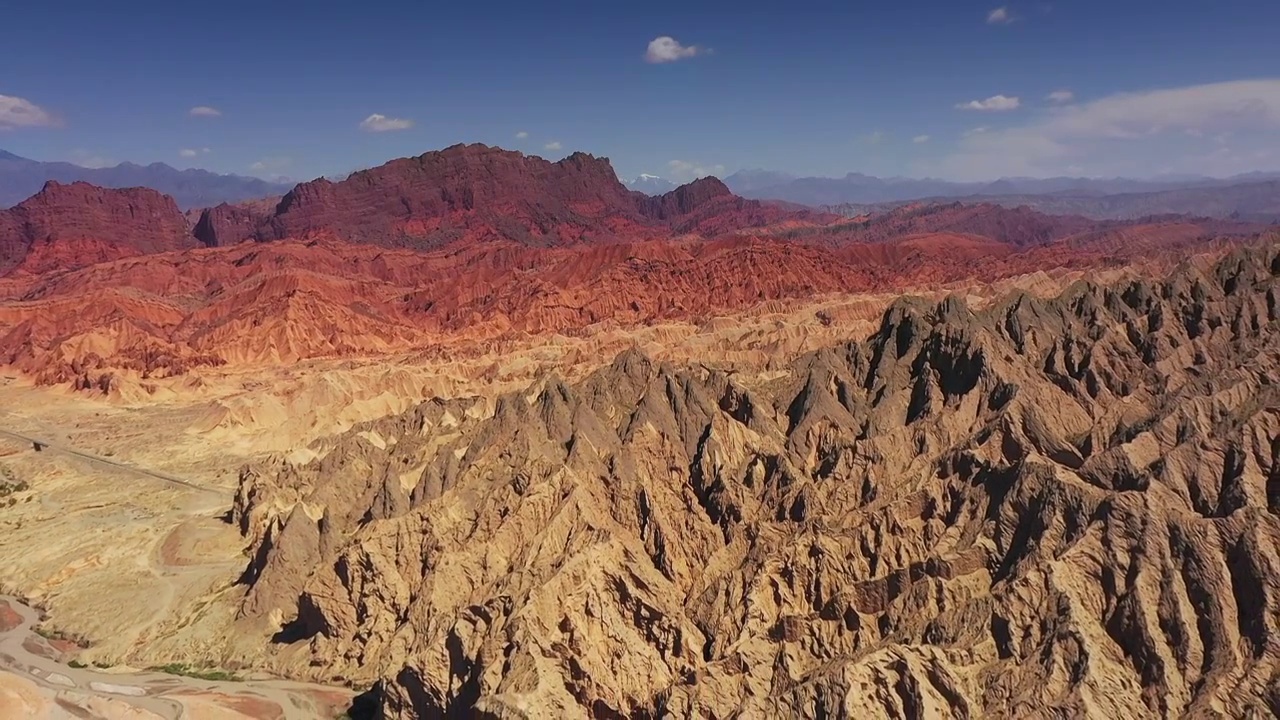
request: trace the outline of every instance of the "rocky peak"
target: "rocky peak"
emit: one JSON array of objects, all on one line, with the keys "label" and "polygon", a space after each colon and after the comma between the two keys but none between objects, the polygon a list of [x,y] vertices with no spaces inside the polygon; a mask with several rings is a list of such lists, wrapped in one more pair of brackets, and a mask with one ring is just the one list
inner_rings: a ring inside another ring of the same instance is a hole
[{"label": "rocky peak", "polygon": [[69,269],[113,257],[160,252],[194,246],[185,217],[171,197],[147,188],[106,189],[83,182],[66,184],[49,180],[40,192],[15,207],[0,213],[0,275],[22,264],[37,247],[53,266],[32,269]]},{"label": "rocky peak", "polygon": [[324,229],[351,241],[427,248],[449,242],[466,233],[540,243],[560,241],[559,231],[566,228],[570,237],[597,226],[598,220],[581,212],[586,208],[609,215],[634,216],[634,205],[607,160],[578,152],[556,162],[480,144],[458,145],[358,172],[337,183],[324,179],[301,184],[285,196],[275,214],[257,233],[262,240],[301,236]]},{"label": "rocky peak", "polygon": [[665,220],[690,214],[716,200],[735,197],[732,192],[722,181],[714,177],[705,177],[681,186],[660,196],[641,198],[638,203],[643,214],[656,219]]},{"label": "rocky peak", "polygon": [[233,245],[253,238],[258,227],[270,217],[279,202],[279,198],[266,198],[262,200],[231,204],[225,203],[202,210],[193,230],[194,237],[205,246],[211,247]]}]

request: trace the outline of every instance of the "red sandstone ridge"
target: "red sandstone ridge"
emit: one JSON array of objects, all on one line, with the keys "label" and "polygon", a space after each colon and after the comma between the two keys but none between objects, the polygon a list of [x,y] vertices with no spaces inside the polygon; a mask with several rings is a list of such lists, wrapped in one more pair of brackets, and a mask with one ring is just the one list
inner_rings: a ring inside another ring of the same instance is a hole
[{"label": "red sandstone ridge", "polygon": [[686,232],[714,234],[745,227],[756,227],[793,216],[807,215],[735,197],[718,179],[704,179],[654,199],[626,189],[607,160],[578,152],[557,162],[478,144],[459,145],[359,172],[338,183],[323,179],[301,184],[284,197],[273,216],[257,230],[259,240],[299,238],[327,233],[347,241],[430,250],[461,240],[504,240],[531,246],[559,246],[577,242],[648,238]]},{"label": "red sandstone ridge", "polygon": [[1089,233],[1026,249],[975,236],[934,234],[831,247],[759,237],[618,242],[548,248],[502,243],[465,244],[428,252],[330,240],[257,243],[158,254],[36,276],[21,274],[0,280],[0,361],[47,383],[73,382],[76,387],[98,387],[120,369],[151,377],[179,374],[196,365],[253,362],[289,362],[313,357],[364,356],[423,349],[461,340],[476,347],[529,333],[573,333],[601,322],[632,326],[730,313],[773,301],[862,292],[887,292],[985,282],[1057,268],[1079,269],[1167,262],[1207,249],[1204,227],[1184,222],[1126,226],[1121,233]]},{"label": "red sandstone ridge", "polygon": [[81,182],[65,185],[50,180],[37,195],[0,214],[0,276],[17,269],[34,273],[72,269],[119,258],[193,247],[196,243],[189,233],[186,219],[172,198],[147,188],[105,189]]}]

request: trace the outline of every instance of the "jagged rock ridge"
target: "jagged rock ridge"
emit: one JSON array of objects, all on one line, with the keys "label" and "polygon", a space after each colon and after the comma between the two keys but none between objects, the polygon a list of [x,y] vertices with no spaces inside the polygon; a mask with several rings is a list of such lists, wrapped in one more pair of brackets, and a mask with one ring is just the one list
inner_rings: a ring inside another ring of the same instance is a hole
[{"label": "jagged rock ridge", "polygon": [[1168,278],[1107,287],[1082,282],[1050,302],[1020,295],[976,313],[954,297],[936,306],[908,299],[895,302],[872,337],[807,355],[768,383],[704,367],[673,368],[631,351],[575,386],[552,377],[490,406],[478,399],[436,400],[321,443],[316,460],[299,466],[279,458],[244,469],[234,515],[256,552],[246,575],[245,622],[271,622],[306,640],[313,673],[378,684],[388,717],[1134,717],[1269,716],[1280,710],[1280,396],[1274,383],[1280,351],[1280,254],[1274,246],[1232,253],[1213,264],[1189,260]]},{"label": "jagged rock ridge", "polygon": [[714,205],[718,228],[760,225],[795,214],[736,197],[718,180],[709,177],[655,198],[628,189],[620,182],[608,160],[579,152],[555,162],[480,144],[455,146],[416,157],[395,160],[373,169],[356,172],[340,183],[321,179],[299,185],[283,198],[273,215],[256,230],[256,237],[263,240],[304,237],[317,232],[331,233],[347,241],[423,249],[443,246],[461,238],[510,240],[525,245],[560,245],[574,242],[652,235],[660,229],[697,232],[702,219],[687,216]]}]

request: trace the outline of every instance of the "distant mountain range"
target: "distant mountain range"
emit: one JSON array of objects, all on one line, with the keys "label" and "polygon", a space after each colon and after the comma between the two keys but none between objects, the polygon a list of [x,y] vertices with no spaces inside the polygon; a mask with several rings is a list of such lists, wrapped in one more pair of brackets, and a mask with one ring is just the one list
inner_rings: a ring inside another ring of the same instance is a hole
[{"label": "distant mountain range", "polygon": [[1170,189],[1151,192],[1123,193],[1104,195],[1060,194],[980,195],[923,198],[882,203],[846,203],[818,206],[825,210],[850,217],[871,213],[880,213],[903,205],[916,203],[959,202],[966,204],[991,204],[1009,208],[1025,207],[1049,215],[1074,215],[1100,220],[1127,220],[1173,214],[1266,223],[1280,222],[1280,179],[1257,182]]},{"label": "distant mountain range", "polygon": [[[798,177],[765,170],[745,170],[730,175],[723,180],[736,194],[755,199],[782,200],[816,207],[848,204],[867,205],[924,199],[957,198],[991,200],[995,198],[1056,195],[1078,199],[1125,194],[1155,193],[1197,188],[1219,188],[1263,181],[1280,179],[1280,173],[1251,173],[1223,179],[1199,176],[1167,176],[1148,179],[1106,178],[1005,178],[985,183],[958,183],[935,179],[881,178],[851,172],[842,178]],[[1060,212],[1059,210],[1038,208],[1046,212]],[[1172,212],[1192,212],[1186,209]]]},{"label": "distant mountain range", "polygon": [[108,188],[147,187],[171,196],[182,209],[213,206],[225,202],[234,202],[287,193],[294,185],[270,182],[256,178],[233,175],[222,175],[199,169],[179,170],[163,163],[154,163],[144,166],[128,162],[105,168],[87,168],[65,162],[40,162],[0,150],[0,208],[14,206],[39,191],[50,180],[66,184],[81,181]]}]

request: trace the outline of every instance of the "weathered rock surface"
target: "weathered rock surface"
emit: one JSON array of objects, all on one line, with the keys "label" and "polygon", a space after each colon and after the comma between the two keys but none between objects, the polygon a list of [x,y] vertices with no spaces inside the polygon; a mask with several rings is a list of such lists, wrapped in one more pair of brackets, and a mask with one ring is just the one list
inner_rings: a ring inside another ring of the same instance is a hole
[{"label": "weathered rock surface", "polygon": [[672,368],[630,351],[576,385],[552,377],[491,405],[479,400],[433,401],[316,445],[317,459],[301,466],[278,458],[243,470],[234,516],[257,552],[247,571],[246,619],[286,625],[307,642],[313,674],[377,683],[388,717],[1217,717],[1267,717],[1280,713],[1280,348],[1280,254],[1275,246],[1232,252],[1215,263],[1186,262],[1165,279],[1100,286],[1082,282],[1052,301],[1019,295],[976,313],[955,297],[935,306],[906,298],[891,306],[872,337],[807,355],[780,376],[752,379],[706,367]]},{"label": "weathered rock surface", "polygon": [[191,233],[197,241],[208,247],[228,246],[254,239],[258,226],[270,217],[280,198],[266,198],[261,200],[232,204],[224,203],[201,211]]},{"label": "weathered rock surface", "polygon": [[338,183],[323,179],[301,184],[285,196],[271,218],[258,229],[259,240],[298,238],[324,233],[350,241],[392,247],[437,248],[463,240],[482,241],[499,239],[535,246],[647,238],[678,231],[711,233],[774,222],[787,217],[821,217],[804,211],[789,211],[734,196],[718,179],[704,179],[656,198],[628,190],[618,179],[608,160],[578,152],[556,162],[475,143],[455,146],[416,157],[400,159],[359,172]]},{"label": "weathered rock surface", "polygon": [[18,268],[34,273],[74,269],[108,260],[193,247],[197,245],[189,234],[186,220],[171,197],[146,188],[106,189],[80,182],[65,185],[50,180],[40,192],[15,207],[0,212],[0,276]]}]

